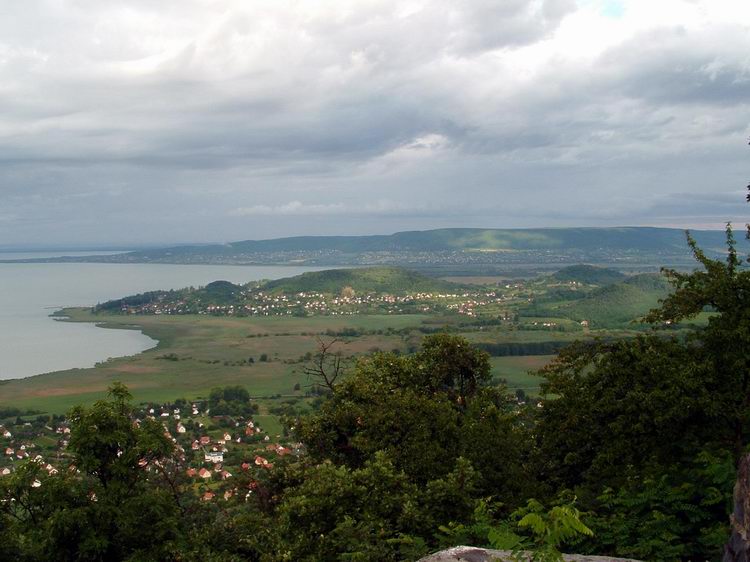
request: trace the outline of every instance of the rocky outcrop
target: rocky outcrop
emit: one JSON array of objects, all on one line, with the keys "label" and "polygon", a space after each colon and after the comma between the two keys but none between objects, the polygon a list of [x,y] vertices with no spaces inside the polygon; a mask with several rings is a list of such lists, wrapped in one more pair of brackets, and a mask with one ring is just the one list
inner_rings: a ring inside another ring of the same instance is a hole
[{"label": "rocky outcrop", "polygon": [[[453,548],[435,553],[419,560],[418,562],[515,562],[510,551],[493,550],[466,546],[458,546]],[[577,555],[563,555],[565,562],[639,562],[631,559],[614,558],[597,556]]]},{"label": "rocky outcrop", "polygon": [[750,558],[750,454],[741,459],[738,469],[737,478],[734,489],[734,508],[731,517],[731,534],[730,539],[726,546],[722,562],[748,562]]}]

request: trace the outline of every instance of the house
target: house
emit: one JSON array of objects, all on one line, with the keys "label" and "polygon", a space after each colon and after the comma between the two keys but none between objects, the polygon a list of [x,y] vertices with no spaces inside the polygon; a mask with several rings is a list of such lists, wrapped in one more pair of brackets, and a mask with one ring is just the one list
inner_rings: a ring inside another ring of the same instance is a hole
[{"label": "house", "polygon": [[230,434],[229,433],[225,433],[223,437],[224,441],[227,442],[232,440],[232,438]]},{"label": "house", "polygon": [[186,432],[186,428],[180,423],[178,423],[176,428],[178,433],[182,434]]},{"label": "house", "polygon": [[12,433],[6,429],[3,432],[3,437],[7,438],[11,438],[12,437]]},{"label": "house", "polygon": [[201,498],[203,502],[204,501],[212,501],[215,496],[215,494],[211,491],[206,491]]},{"label": "house", "polygon": [[209,451],[204,453],[204,458],[206,462],[210,462],[215,464],[223,462],[223,452],[217,451]]},{"label": "house", "polygon": [[200,443],[196,440],[192,442],[191,447],[192,450],[198,450],[200,447]]},{"label": "house", "polygon": [[15,454],[15,450],[13,448],[7,447],[5,450],[5,454],[9,456],[13,456]]},{"label": "house", "polygon": [[229,472],[225,470],[222,470],[220,474],[223,481],[224,480],[225,480],[232,477],[232,474]]},{"label": "house", "polygon": [[0,471],[0,476],[5,476],[10,474],[11,472],[12,471],[8,468],[6,467],[1,470]]},{"label": "house", "polygon": [[194,478],[198,473],[196,469],[192,468],[188,468],[186,471],[186,475],[190,478]]},{"label": "house", "polygon": [[210,479],[212,475],[211,471],[210,471],[205,468],[201,468],[198,473],[199,476],[204,479]]},{"label": "house", "polygon": [[224,496],[224,500],[228,500],[234,495],[234,491],[232,490],[226,490],[224,493],[223,498]]},{"label": "house", "polygon": [[211,438],[208,436],[204,436],[200,437],[200,444],[203,445],[207,445],[211,442]]}]

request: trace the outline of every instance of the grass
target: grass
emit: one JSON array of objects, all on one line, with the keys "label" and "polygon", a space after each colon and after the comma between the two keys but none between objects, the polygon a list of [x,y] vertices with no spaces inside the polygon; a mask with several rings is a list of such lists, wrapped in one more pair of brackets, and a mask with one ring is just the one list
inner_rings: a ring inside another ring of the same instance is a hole
[{"label": "grass", "polygon": [[[417,315],[291,318],[278,317],[260,318],[237,318],[204,316],[148,316],[94,315],[85,309],[69,309],[64,312],[75,322],[96,322],[104,328],[137,328],[159,341],[158,347],[134,356],[111,359],[92,368],[74,369],[3,382],[0,386],[0,404],[33,409],[49,413],[63,413],[76,404],[89,404],[104,397],[108,386],[114,381],[121,381],[128,386],[136,402],[166,402],[181,397],[189,399],[207,396],[212,387],[239,384],[245,386],[254,397],[269,397],[277,395],[293,395],[295,383],[308,384],[300,358],[304,353],[317,351],[317,335],[328,330],[338,331],[347,328],[374,330],[400,329],[421,326],[427,316]],[[344,353],[355,355],[376,348],[387,350],[404,347],[404,343],[400,335],[366,335],[340,345]],[[270,358],[268,362],[258,361],[263,352]],[[251,357],[256,361],[252,365],[244,364]]]},{"label": "grass", "polygon": [[552,355],[532,355],[528,356],[491,357],[492,373],[493,377],[501,377],[507,381],[507,385],[510,390],[523,389],[528,395],[538,395],[540,385],[543,380],[541,377],[531,374],[531,372],[540,369],[550,362],[555,357]]}]

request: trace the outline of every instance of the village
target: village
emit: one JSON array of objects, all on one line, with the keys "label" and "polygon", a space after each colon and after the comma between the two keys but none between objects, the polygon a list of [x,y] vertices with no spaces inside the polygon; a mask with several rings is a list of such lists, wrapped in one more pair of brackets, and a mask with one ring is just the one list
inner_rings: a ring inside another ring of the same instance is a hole
[{"label": "village", "polygon": [[[269,471],[279,459],[292,455],[296,457],[303,453],[302,446],[281,435],[270,435],[252,419],[252,415],[213,415],[208,401],[194,401],[189,403],[179,402],[169,404],[145,405],[135,410],[133,424],[140,425],[145,419],[158,420],[164,428],[164,435],[174,444],[173,453],[168,459],[139,459],[138,467],[156,476],[169,473],[170,477],[194,489],[201,500],[206,502],[235,499],[244,501],[253,493],[263,472]],[[51,476],[63,471],[79,473],[67,451],[71,433],[70,422],[63,416],[40,416],[30,421],[25,416],[0,426],[0,478],[8,476],[24,463],[31,462],[38,463],[42,472]],[[31,483],[32,487],[41,487],[44,479],[38,478]]]},{"label": "village", "polygon": [[356,294],[353,290],[344,288],[339,295],[313,291],[304,291],[290,294],[266,292],[261,290],[246,290],[241,292],[236,303],[219,303],[192,297],[190,292],[176,299],[164,298],[141,304],[123,304],[118,312],[129,314],[153,314],[158,315],[197,314],[264,317],[275,316],[294,316],[299,317],[386,314],[453,313],[469,316],[478,316],[481,312],[494,313],[506,309],[509,305],[530,302],[530,296],[523,291],[524,284],[516,282],[497,289],[466,290],[453,293],[418,292],[401,295],[385,293],[370,293]]}]

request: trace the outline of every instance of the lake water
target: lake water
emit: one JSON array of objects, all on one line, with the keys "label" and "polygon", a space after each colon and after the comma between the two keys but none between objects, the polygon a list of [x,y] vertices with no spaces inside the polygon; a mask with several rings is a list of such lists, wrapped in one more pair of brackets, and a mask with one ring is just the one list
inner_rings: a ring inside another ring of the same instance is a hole
[{"label": "lake water", "polygon": [[[48,316],[57,309],[69,306],[89,306],[115,298],[151,290],[200,286],[216,280],[225,280],[236,283],[286,277],[322,268],[283,266],[207,266],[144,264],[0,264],[0,380],[26,377],[47,372],[79,367],[89,367],[108,358],[135,354],[155,346],[156,342],[138,331],[101,329],[92,324],[59,322]],[[54,256],[50,253],[19,254],[15,253],[0,253],[0,260]],[[76,255],[71,252],[57,255]]]}]

